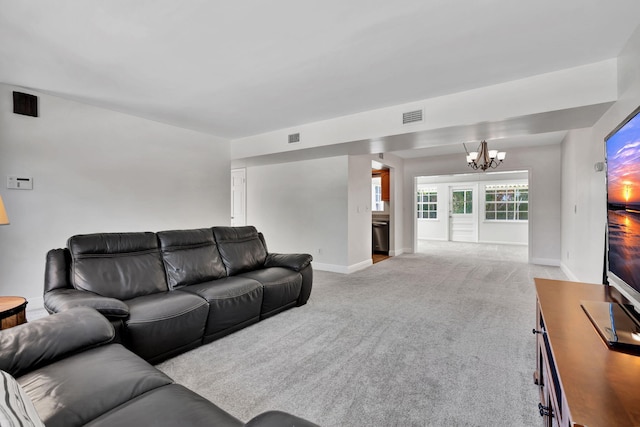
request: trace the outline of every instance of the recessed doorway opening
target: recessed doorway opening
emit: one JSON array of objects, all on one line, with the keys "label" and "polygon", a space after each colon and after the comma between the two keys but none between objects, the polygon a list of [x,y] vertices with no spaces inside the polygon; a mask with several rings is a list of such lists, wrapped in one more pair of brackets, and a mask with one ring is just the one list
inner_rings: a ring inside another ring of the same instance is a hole
[{"label": "recessed doorway opening", "polygon": [[[498,253],[508,246],[513,246],[513,254],[520,254],[524,262],[529,261],[529,171],[501,172],[438,176],[420,176],[415,178],[414,232],[415,252],[429,252],[433,250],[433,242],[455,242],[460,250],[465,244],[483,244],[484,249]],[[467,252],[474,253],[472,248],[466,247]],[[495,249],[487,249],[485,245],[491,245]]]}]

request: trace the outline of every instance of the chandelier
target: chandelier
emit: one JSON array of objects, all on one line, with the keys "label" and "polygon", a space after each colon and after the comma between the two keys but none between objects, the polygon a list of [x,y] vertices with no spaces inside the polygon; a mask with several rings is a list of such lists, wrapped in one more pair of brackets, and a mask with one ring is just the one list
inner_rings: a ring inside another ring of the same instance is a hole
[{"label": "chandelier", "polygon": [[498,152],[498,150],[488,150],[487,142],[484,139],[480,144],[477,152],[470,152],[466,149],[466,145],[463,143],[467,155],[466,156],[468,166],[475,170],[480,169],[484,171],[490,168],[496,168],[506,158],[506,152]]}]

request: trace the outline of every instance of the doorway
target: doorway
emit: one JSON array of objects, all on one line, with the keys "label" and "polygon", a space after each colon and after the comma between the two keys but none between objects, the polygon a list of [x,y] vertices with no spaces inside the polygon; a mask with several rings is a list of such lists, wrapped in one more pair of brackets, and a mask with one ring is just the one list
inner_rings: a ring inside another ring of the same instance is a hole
[{"label": "doorway", "polygon": [[516,247],[528,251],[530,233],[529,214],[529,170],[494,173],[427,176],[416,176],[414,183],[415,199],[414,212],[414,251],[421,252],[432,246],[431,242],[455,243],[461,245],[474,245],[478,243]]},{"label": "doorway", "polygon": [[243,169],[235,169],[231,171],[231,226],[242,226],[246,225],[246,169],[242,168]]},{"label": "doorway", "polygon": [[372,235],[371,233],[372,259],[373,263],[375,263],[388,258],[391,251],[391,211],[392,207],[391,186],[391,172],[390,168],[372,161],[371,184],[371,219]]}]

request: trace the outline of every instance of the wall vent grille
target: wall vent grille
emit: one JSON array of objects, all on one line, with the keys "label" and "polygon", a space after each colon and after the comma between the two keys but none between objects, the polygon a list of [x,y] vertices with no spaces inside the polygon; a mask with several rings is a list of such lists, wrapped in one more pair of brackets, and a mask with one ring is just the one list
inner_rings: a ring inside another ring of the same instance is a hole
[{"label": "wall vent grille", "polygon": [[423,111],[421,110],[415,110],[417,111],[412,111],[403,113],[403,124],[406,124],[420,122],[423,120]]},{"label": "wall vent grille", "polygon": [[296,133],[288,135],[288,143],[290,144],[295,143],[299,143],[300,141],[300,133]]},{"label": "wall vent grille", "polygon": [[37,96],[15,91],[13,93],[14,114],[18,114],[25,115],[34,117],[38,117],[38,100]]}]

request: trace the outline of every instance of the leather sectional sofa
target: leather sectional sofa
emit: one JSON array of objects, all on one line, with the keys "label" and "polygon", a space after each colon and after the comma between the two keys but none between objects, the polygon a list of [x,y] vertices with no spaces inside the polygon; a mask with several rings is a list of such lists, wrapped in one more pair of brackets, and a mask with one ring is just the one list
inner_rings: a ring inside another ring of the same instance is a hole
[{"label": "leather sectional sofa", "polygon": [[271,411],[258,415],[246,424],[196,393],[182,386],[118,343],[113,343],[115,332],[113,325],[94,309],[78,307],[0,332],[0,426],[23,425],[55,427],[98,426],[140,426],[173,427],[177,426],[256,427],[312,427],[317,425],[281,411]]},{"label": "leather sectional sofa", "polygon": [[64,249],[54,249],[48,252],[45,271],[44,304],[50,314],[81,306],[94,308],[111,321],[116,331],[116,340],[149,362],[155,363],[226,335],[291,307],[305,305],[310,295],[313,277],[310,254],[269,254],[263,235],[252,226],[163,231],[159,232],[107,233],[72,236]]}]

